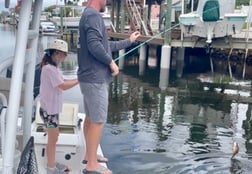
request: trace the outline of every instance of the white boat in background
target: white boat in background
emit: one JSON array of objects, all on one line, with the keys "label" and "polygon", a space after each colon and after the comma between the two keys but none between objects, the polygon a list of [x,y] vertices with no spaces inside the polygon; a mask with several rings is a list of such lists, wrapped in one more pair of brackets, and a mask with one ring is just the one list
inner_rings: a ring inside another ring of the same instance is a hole
[{"label": "white boat in background", "polygon": [[58,33],[59,31],[59,30],[56,24],[53,22],[46,20],[40,20],[40,24],[39,31],[41,34],[52,33]]},{"label": "white boat in background", "polygon": [[[18,28],[16,34],[14,57],[5,60],[0,63],[0,73],[12,66],[12,78],[1,80],[1,82],[9,81],[8,85],[3,87],[4,83],[0,83],[5,93],[0,92],[1,136],[0,163],[0,174],[12,174],[16,173],[21,174],[29,173],[36,174],[44,174],[47,166],[45,152],[45,148],[47,141],[47,137],[38,113],[39,103],[34,102],[33,91],[34,83],[37,52],[39,32],[40,19],[42,8],[43,0],[35,0],[33,1],[22,1],[20,9]],[[85,117],[85,113],[79,113],[79,105],[76,103],[70,103],[66,101],[64,104],[60,120],[60,134],[57,144],[56,161],[66,165],[71,169],[70,174],[80,174],[85,167],[82,161],[84,158],[85,144],[84,137],[82,130],[83,121]],[[102,156],[102,151],[99,146],[97,153]],[[9,0],[5,0],[6,9],[8,8]],[[36,104],[35,120],[34,119],[34,103]],[[32,13],[32,21],[29,20]]]},{"label": "white boat in background", "polygon": [[179,17],[180,24],[184,37],[188,37],[195,36],[206,39],[206,43],[211,44],[213,39],[216,38],[231,36],[235,34],[240,32],[247,18],[247,13],[239,12],[235,12],[235,4],[236,0],[199,0],[197,10],[190,13],[182,14]]},{"label": "white boat in background", "polygon": [[[65,28],[74,28],[78,29],[79,25],[79,23],[81,16],[68,17],[64,17],[54,16],[49,19],[54,22],[58,27],[62,27],[61,26]],[[105,24],[105,26],[108,28],[110,28],[112,24],[111,20],[111,16],[109,12],[103,12],[105,13],[101,13],[101,14],[104,20]]]}]

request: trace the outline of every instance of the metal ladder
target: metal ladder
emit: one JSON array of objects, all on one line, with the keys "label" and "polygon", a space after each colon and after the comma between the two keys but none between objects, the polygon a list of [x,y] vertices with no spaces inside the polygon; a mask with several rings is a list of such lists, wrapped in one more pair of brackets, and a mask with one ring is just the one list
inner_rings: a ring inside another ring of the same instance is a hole
[{"label": "metal ladder", "polygon": [[[16,126],[12,125],[17,125],[18,115],[21,96],[22,81],[24,72],[24,68],[26,70],[25,77],[25,89],[23,127],[23,143],[25,144],[29,139],[31,135],[32,106],[33,104],[33,86],[35,73],[35,69],[37,49],[39,33],[39,29],[40,17],[42,9],[43,0],[35,0],[34,2],[29,0],[22,0],[20,11],[20,21],[18,24],[18,28],[16,38],[16,42],[13,63],[12,75],[11,82],[8,106],[6,120],[7,118],[6,127],[6,134],[5,147],[5,152],[3,158],[3,174],[13,174],[14,170],[14,155],[15,151],[16,131]],[[5,0],[5,7],[8,8],[10,0]],[[29,19],[32,13],[32,20],[30,26]]]},{"label": "metal ladder", "polygon": [[137,4],[136,6],[135,0],[127,0],[127,6],[129,10],[129,13],[131,20],[135,26],[134,27],[136,26],[135,30],[140,30],[142,26],[145,35],[150,35],[149,31],[148,30],[147,26],[142,19],[141,14],[139,10]]}]

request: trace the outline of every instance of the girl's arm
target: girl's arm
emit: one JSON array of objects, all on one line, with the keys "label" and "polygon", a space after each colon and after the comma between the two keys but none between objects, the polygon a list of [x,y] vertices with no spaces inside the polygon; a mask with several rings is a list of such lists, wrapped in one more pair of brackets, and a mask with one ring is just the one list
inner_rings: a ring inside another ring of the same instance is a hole
[{"label": "girl's arm", "polygon": [[64,82],[58,86],[61,90],[65,90],[69,89],[73,87],[79,83],[78,80],[79,79],[70,79],[72,80],[66,79],[68,80],[64,79]]}]

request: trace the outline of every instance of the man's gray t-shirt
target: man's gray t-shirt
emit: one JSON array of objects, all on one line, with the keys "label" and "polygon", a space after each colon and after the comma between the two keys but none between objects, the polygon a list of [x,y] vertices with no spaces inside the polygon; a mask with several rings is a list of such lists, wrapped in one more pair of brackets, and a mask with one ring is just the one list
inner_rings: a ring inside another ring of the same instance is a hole
[{"label": "man's gray t-shirt", "polygon": [[130,47],[131,43],[129,39],[118,41],[108,41],[107,33],[105,25],[101,14],[91,7],[86,7],[81,17],[79,25],[79,31],[80,37],[79,37],[78,60],[78,79],[80,82],[95,83],[108,83],[112,81],[112,77],[109,65],[112,60],[112,55],[111,51],[118,51],[125,48]]}]

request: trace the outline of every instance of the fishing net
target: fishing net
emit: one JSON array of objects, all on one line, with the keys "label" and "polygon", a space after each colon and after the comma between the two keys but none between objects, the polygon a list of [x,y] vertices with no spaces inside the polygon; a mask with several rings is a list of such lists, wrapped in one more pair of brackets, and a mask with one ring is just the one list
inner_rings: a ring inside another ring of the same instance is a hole
[{"label": "fishing net", "polygon": [[19,164],[17,171],[17,174],[38,174],[38,169],[36,157],[35,153],[34,142],[34,137],[31,137],[27,143],[21,155],[20,161]]}]

